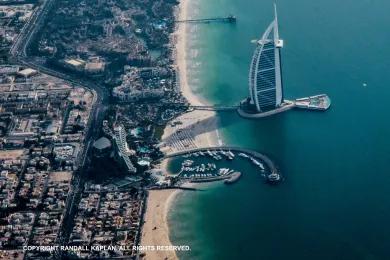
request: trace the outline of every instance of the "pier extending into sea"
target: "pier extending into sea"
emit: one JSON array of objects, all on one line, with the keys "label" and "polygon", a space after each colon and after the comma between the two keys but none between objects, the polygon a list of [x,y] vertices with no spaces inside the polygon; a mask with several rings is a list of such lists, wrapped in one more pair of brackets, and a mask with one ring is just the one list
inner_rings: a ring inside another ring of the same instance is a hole
[{"label": "pier extending into sea", "polygon": [[230,15],[226,17],[202,18],[204,19],[194,19],[178,20],[174,22],[178,23],[209,23],[214,22],[231,23],[235,23],[237,19],[234,15]]}]

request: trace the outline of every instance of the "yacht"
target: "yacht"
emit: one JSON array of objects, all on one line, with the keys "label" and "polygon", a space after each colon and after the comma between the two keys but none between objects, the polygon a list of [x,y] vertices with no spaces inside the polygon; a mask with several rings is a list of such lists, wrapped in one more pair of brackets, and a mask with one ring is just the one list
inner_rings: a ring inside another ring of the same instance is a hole
[{"label": "yacht", "polygon": [[239,153],[238,155],[241,157],[246,158],[250,157],[244,153]]},{"label": "yacht", "polygon": [[230,157],[234,158],[235,157],[234,153],[229,150],[227,153]]},{"label": "yacht", "polygon": [[193,160],[185,160],[182,164],[182,166],[187,166],[187,167],[192,165],[194,162]]}]

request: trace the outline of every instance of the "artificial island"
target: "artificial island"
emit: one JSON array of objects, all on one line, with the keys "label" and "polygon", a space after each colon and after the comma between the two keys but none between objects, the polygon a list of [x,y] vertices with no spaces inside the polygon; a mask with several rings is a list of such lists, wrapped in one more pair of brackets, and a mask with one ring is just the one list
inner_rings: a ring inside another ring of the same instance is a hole
[{"label": "artificial island", "polygon": [[249,78],[249,90],[250,96],[240,103],[240,107],[238,109],[238,113],[245,118],[260,118],[273,115],[295,108],[318,110],[327,110],[330,106],[331,102],[328,96],[324,94],[303,98],[292,101],[284,99],[283,90],[282,67],[282,59],[281,50],[284,45],[284,41],[279,36],[279,29],[276,5],[275,6],[275,18],[264,33],[260,40],[254,40],[257,46],[254,52],[250,67]]}]

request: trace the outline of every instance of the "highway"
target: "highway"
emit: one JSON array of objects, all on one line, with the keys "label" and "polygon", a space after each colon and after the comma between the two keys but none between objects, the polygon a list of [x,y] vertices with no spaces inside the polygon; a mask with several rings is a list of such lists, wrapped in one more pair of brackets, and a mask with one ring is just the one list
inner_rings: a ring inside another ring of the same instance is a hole
[{"label": "highway", "polygon": [[23,27],[21,31],[10,50],[11,56],[17,56],[21,53],[26,57],[26,50],[31,40],[37,31],[44,21],[46,16],[56,0],[46,0],[39,6],[35,9],[32,15],[28,21]]}]

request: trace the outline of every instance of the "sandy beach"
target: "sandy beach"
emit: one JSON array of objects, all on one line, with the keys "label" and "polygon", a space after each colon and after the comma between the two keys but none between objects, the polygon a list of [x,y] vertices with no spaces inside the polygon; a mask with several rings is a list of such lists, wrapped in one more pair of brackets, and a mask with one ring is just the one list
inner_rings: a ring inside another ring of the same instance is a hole
[{"label": "sandy beach", "polygon": [[[170,189],[168,190],[153,190],[149,191],[147,203],[147,210],[144,219],[145,222],[142,229],[141,246],[167,246],[171,245],[169,238],[169,233],[167,220],[167,216],[170,204],[179,190]],[[176,255],[175,251],[167,251],[151,250],[147,250],[143,259],[152,260],[165,259],[170,260],[174,259],[178,259]]]},{"label": "sandy beach", "polygon": [[[178,68],[180,76],[180,88],[183,95],[188,100],[190,104],[195,105],[204,105],[196,95],[194,95],[188,83],[187,71],[186,48],[187,43],[186,42],[186,35],[188,27],[186,23],[179,23],[176,31],[174,37],[176,40],[176,65]],[[184,20],[188,19],[188,6],[189,0],[180,0],[178,11],[178,20]]]},{"label": "sandy beach", "polygon": [[[212,146],[221,145],[222,143],[219,137],[218,130],[218,120],[214,111],[202,111],[196,110],[185,114],[173,120],[175,122],[180,122],[180,124],[174,125],[168,124],[164,131],[162,138],[163,144],[161,148],[163,152],[167,153],[174,152],[191,148]],[[206,102],[193,93],[191,87],[188,83],[187,66],[187,62],[186,35],[188,27],[186,23],[180,23],[173,37],[176,42],[176,65],[179,72],[180,84],[180,89],[183,95],[191,105],[207,105]],[[184,20],[188,19],[188,0],[181,0],[178,11],[178,20]]]},{"label": "sandy beach", "polygon": [[[214,111],[203,111],[195,110],[176,118],[171,122],[180,122],[180,124],[168,124],[163,132],[161,149],[165,154],[192,148],[222,145],[218,132],[218,120]],[[169,232],[167,220],[167,216],[171,203],[180,190],[154,190],[149,192],[144,225],[142,231],[141,246],[172,245],[169,238]],[[176,43],[176,53],[175,58],[180,80],[180,89],[183,95],[191,105],[206,105],[205,101],[203,101],[192,92],[191,87],[188,83],[187,70],[186,39],[187,27],[186,23],[180,23],[173,37]],[[173,251],[147,251],[145,259],[155,260],[156,259],[177,259],[177,254]],[[188,16],[188,0],[181,0],[179,5],[177,14],[178,20],[185,20]],[[167,170],[167,161],[163,161],[161,165],[161,169],[166,172]]]}]

